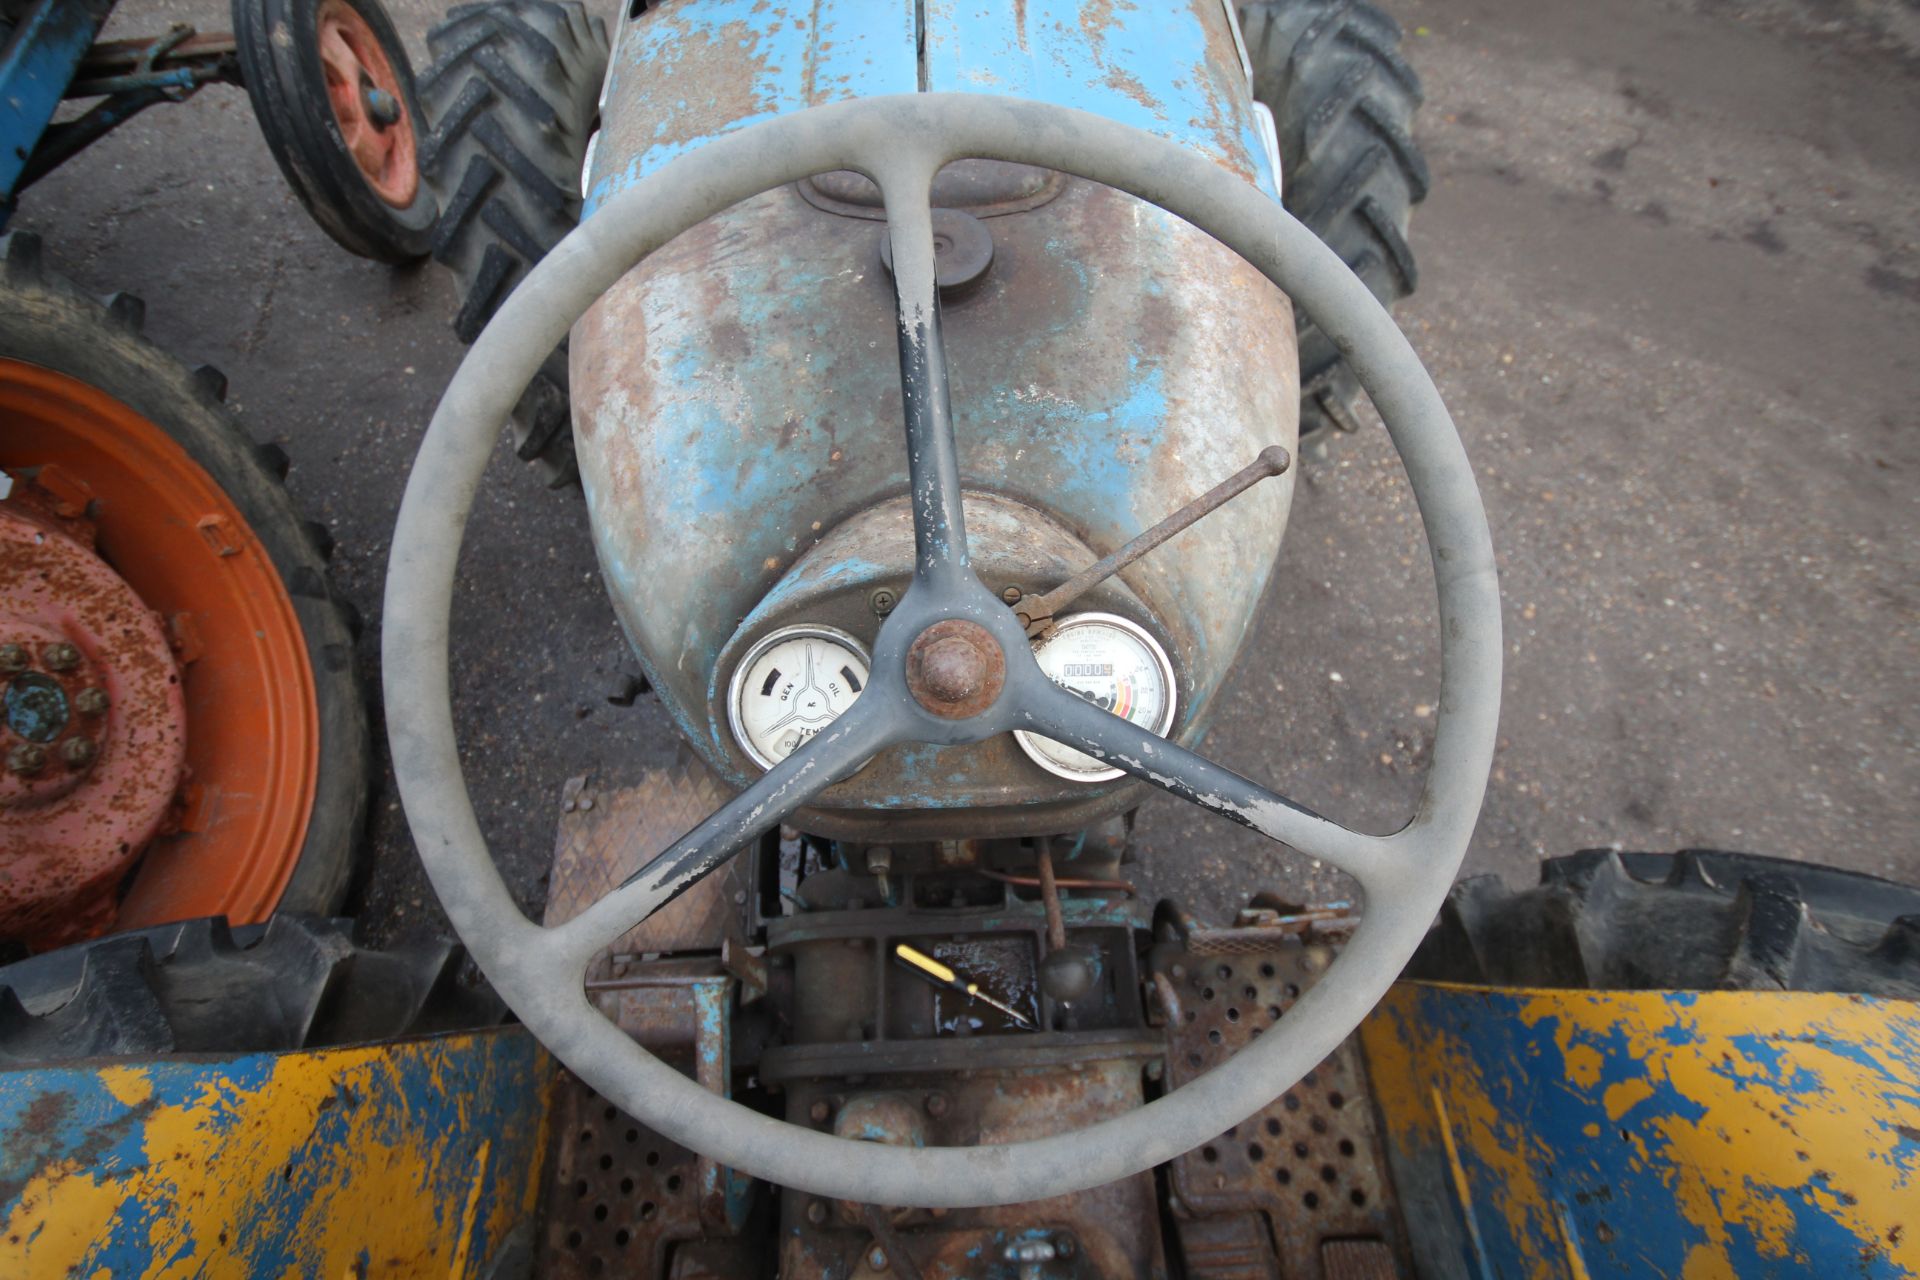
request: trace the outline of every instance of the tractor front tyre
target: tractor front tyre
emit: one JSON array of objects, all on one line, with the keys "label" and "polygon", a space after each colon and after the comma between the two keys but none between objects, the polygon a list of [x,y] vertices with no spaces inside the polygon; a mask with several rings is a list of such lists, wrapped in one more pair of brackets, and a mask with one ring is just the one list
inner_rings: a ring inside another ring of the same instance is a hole
[{"label": "tractor front tyre", "polygon": [[[1411,207],[1425,198],[1430,183],[1427,165],[1412,136],[1414,116],[1423,97],[1419,77],[1399,53],[1401,30],[1392,18],[1364,0],[1255,0],[1238,8],[1254,76],[1253,95],[1273,112],[1278,137],[1284,207],[1332,248],[1385,306],[1414,292],[1418,272],[1407,238]],[[1362,390],[1335,343],[1304,312],[1296,309],[1301,395],[1300,438],[1322,448],[1332,430],[1354,430]]]},{"label": "tractor front tyre", "polygon": [[[171,713],[182,717],[185,767],[174,811],[129,878],[106,881],[108,911],[96,924],[57,919],[19,935],[36,946],[100,931],[214,914],[242,923],[263,921],[276,909],[331,914],[350,889],[369,806],[372,756],[366,703],[355,667],[355,617],[330,589],[326,565],[333,541],[323,525],[302,520],[282,484],[288,461],[278,446],[257,446],[224,404],[226,378],[209,366],[191,370],[142,337],[143,303],[127,294],[98,302],[43,265],[38,237],[16,232],[0,241],[0,464],[8,488],[53,494],[96,553],[156,620],[172,655],[179,707],[120,705],[113,689],[126,687],[105,648],[87,657],[101,664],[108,702],[92,713],[109,727]],[[55,825],[50,804],[0,809],[0,838],[8,859],[36,857],[57,886],[63,845],[25,852]],[[54,800],[70,807],[67,844],[84,845],[101,823],[89,823],[87,805],[112,800],[75,791]],[[0,626],[78,627],[66,605],[46,615],[43,599],[34,618],[0,609]],[[114,768],[111,746],[101,745],[95,774]],[[85,657],[94,641],[78,633],[69,637]],[[4,883],[17,895],[20,882],[10,869]],[[20,730],[0,723],[0,740]]]},{"label": "tractor front tyre", "polygon": [[425,129],[405,48],[379,0],[231,0],[231,14],[243,79],[264,137],[291,188],[322,229],[340,245],[359,256],[396,264],[415,260],[428,252],[438,210],[432,194],[420,180],[419,151]]},{"label": "tractor front tyre", "polygon": [[1920,1000],[1920,889],[1828,866],[1744,853],[1689,849],[1673,854],[1590,850],[1542,862],[1539,886],[1514,892],[1495,875],[1464,879],[1451,892],[1437,923],[1404,974],[1411,979],[1484,985],[1608,990],[1756,990],[1837,992]]},{"label": "tractor front tyre", "polygon": [[[461,301],[452,326],[462,343],[471,343],[520,281],[580,220],[582,171],[598,116],[598,97],[610,53],[606,25],[576,0],[497,0],[457,7],[427,36],[434,63],[421,81],[421,95],[433,123],[432,140],[422,157],[422,171],[442,206],[432,254],[455,275]],[[512,423],[517,453],[552,488],[577,480],[568,396],[567,350],[564,343],[549,355],[515,408]]]}]

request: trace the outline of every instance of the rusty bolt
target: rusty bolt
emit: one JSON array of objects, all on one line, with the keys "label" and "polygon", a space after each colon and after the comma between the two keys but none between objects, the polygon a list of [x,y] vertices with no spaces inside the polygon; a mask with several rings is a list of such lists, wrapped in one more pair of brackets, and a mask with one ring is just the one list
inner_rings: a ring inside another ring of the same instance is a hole
[{"label": "rusty bolt", "polygon": [[890,588],[879,588],[871,592],[869,598],[870,607],[876,615],[885,616],[891,612],[897,603],[896,593]]},{"label": "rusty bolt", "polygon": [[942,1093],[932,1093],[927,1096],[924,1104],[927,1114],[936,1119],[944,1116],[948,1112],[949,1104],[947,1096]]},{"label": "rusty bolt", "polygon": [[31,776],[39,773],[47,764],[47,753],[45,748],[39,744],[30,742],[15,746],[8,752],[6,764],[9,771],[19,776]]},{"label": "rusty bolt", "polygon": [[92,763],[98,754],[98,747],[92,739],[84,736],[75,736],[62,744],[60,751],[62,759],[69,768],[76,770],[83,769]]},{"label": "rusty bolt", "polygon": [[42,659],[48,669],[57,672],[68,671],[78,665],[82,656],[76,646],[65,642],[56,642],[46,646],[42,651]]},{"label": "rusty bolt", "polygon": [[0,646],[0,673],[12,674],[26,670],[30,659],[27,650],[17,643],[8,643]]},{"label": "rusty bolt", "polygon": [[969,640],[958,636],[951,636],[938,640],[925,648],[922,660],[923,681],[926,691],[935,698],[945,703],[960,703],[976,695],[987,681],[987,662]]},{"label": "rusty bolt", "polygon": [[1011,585],[1002,590],[1001,599],[1008,605],[1015,605],[1019,602],[1023,595],[1021,588],[1017,586]]},{"label": "rusty bolt", "polygon": [[823,1099],[815,1101],[811,1106],[809,1113],[811,1120],[815,1123],[823,1123],[827,1121],[832,1113],[832,1109],[829,1103]]},{"label": "rusty bolt", "polygon": [[78,692],[74,697],[73,705],[80,714],[91,717],[103,715],[109,710],[110,700],[105,690],[95,687],[89,687]]},{"label": "rusty bolt", "polygon": [[806,1210],[806,1217],[809,1223],[819,1226],[824,1224],[828,1216],[828,1208],[824,1201],[816,1199],[810,1202]]}]

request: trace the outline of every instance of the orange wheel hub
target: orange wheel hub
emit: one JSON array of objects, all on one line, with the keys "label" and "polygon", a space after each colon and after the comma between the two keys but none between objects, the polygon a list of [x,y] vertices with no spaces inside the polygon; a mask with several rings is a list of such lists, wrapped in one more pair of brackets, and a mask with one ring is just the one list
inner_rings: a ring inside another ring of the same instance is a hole
[{"label": "orange wheel hub", "polygon": [[[74,907],[24,935],[35,946],[57,945],[116,925],[127,928],[206,915],[225,915],[236,923],[262,921],[273,911],[300,857],[316,792],[321,735],[315,685],[298,616],[273,561],[232,499],[171,437],[127,405],[71,377],[22,362],[0,358],[0,466],[52,502],[50,538],[92,535],[102,564],[128,588],[127,605],[148,611],[153,634],[172,647],[185,726],[183,765],[167,817],[116,905],[120,876],[111,874],[93,888],[91,910]],[[81,662],[53,675],[80,673],[113,694],[114,654],[89,639],[85,612],[113,594],[91,571],[69,564],[69,586],[53,581],[31,607],[34,617],[0,617],[0,624],[19,623],[30,657],[64,637],[80,650]],[[63,803],[90,797],[99,805],[92,818],[61,827],[75,869],[140,855],[95,779],[132,762],[115,758],[139,743],[95,733],[98,758],[85,762],[85,784],[66,787]],[[15,804],[0,808],[0,885],[13,878],[27,842],[7,824],[34,810]],[[107,722],[117,713],[155,723],[165,719],[164,696],[127,687],[126,704],[110,695]],[[22,593],[11,555],[0,561],[0,611]],[[157,772],[164,734],[150,725],[142,761]],[[58,788],[28,776],[15,791],[46,797]],[[0,720],[0,736],[11,750],[26,739],[16,726]],[[77,685],[69,702],[73,717],[82,714]],[[47,764],[81,773],[64,756]],[[34,697],[52,697],[32,681]]]},{"label": "orange wheel hub", "polygon": [[389,206],[404,209],[411,204],[417,192],[419,177],[413,121],[400,82],[371,28],[346,0],[324,0],[317,17],[318,50],[332,112],[354,162],[373,191]]}]

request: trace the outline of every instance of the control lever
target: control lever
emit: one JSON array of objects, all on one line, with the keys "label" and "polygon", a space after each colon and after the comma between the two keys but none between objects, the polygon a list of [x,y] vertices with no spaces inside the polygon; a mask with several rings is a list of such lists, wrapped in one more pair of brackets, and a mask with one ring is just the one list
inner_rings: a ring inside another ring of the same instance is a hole
[{"label": "control lever", "polygon": [[1284,446],[1272,445],[1264,448],[1252,463],[1110,553],[1043,595],[1023,595],[1013,609],[1031,638],[1040,639],[1053,625],[1053,618],[1071,602],[1103,580],[1121,570],[1265,478],[1283,474],[1292,462]]}]

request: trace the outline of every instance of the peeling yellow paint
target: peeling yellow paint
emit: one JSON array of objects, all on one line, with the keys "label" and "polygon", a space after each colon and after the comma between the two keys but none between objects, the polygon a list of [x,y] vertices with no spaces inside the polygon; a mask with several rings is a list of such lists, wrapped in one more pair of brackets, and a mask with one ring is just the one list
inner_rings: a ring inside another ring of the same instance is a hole
[{"label": "peeling yellow paint", "polygon": [[[1682,1244],[1672,1259],[1685,1280],[1737,1275],[1736,1256],[1755,1256],[1792,1274],[1810,1273],[1820,1260],[1807,1255],[1796,1214],[1820,1213],[1860,1241],[1854,1262],[1881,1260],[1892,1274],[1920,1272],[1920,1184],[1911,1135],[1920,1131],[1920,1063],[1912,1049],[1920,1022],[1912,1003],[1817,993],[1488,991],[1472,988],[1424,988],[1431,1007],[1411,984],[1396,988],[1362,1030],[1372,1078],[1393,1146],[1444,1148],[1458,1178],[1457,1142],[1475,1161],[1474,1193],[1483,1225],[1500,1215],[1529,1275],[1578,1275],[1578,1253],[1551,1257],[1570,1229],[1562,1195],[1655,1176],[1665,1188]],[[1512,1054],[1495,1069],[1484,1069],[1473,1047],[1425,1018],[1443,1000],[1462,1020],[1517,1018],[1524,1027],[1548,1031],[1561,1052],[1514,1071]],[[1523,1126],[1533,1090],[1566,1093],[1567,1136],[1554,1151]],[[1610,1118],[1610,1128],[1578,1114],[1583,1105]],[[1620,1230],[1657,1230],[1659,1224],[1618,1222]]]},{"label": "peeling yellow paint", "polygon": [[[1653,1096],[1654,1090],[1653,1085],[1644,1080],[1628,1080],[1611,1085],[1603,1093],[1603,1103],[1609,1119],[1617,1123],[1635,1106]],[[1597,1069],[1593,1080],[1587,1082],[1589,1087],[1598,1079]]]},{"label": "peeling yellow paint", "polygon": [[1604,1059],[1598,1050],[1586,1045],[1574,1045],[1569,1047],[1563,1047],[1563,1054],[1568,1076],[1573,1082],[1583,1088],[1590,1088],[1598,1083]]},{"label": "peeling yellow paint", "polygon": [[[53,1160],[33,1172],[0,1225],[0,1274],[158,1280],[243,1280],[278,1273],[293,1277],[465,1277],[487,1259],[468,1254],[475,1237],[496,1241],[535,1212],[547,1119],[532,1110],[552,1072],[551,1061],[539,1054],[539,1076],[514,1096],[529,1099],[528,1114],[518,1120],[527,1156],[483,1208],[481,1201],[490,1143],[464,1136],[476,1098],[436,1096],[430,1109],[406,1089],[446,1087],[440,1066],[480,1037],[447,1037],[436,1040],[278,1055],[264,1077],[247,1084],[217,1078],[197,1086],[191,1097],[155,1103],[152,1082],[141,1068],[101,1067],[96,1078],[114,1099],[138,1112],[139,1160]],[[130,1224],[145,1223],[145,1269],[98,1267],[102,1243]],[[291,1240],[291,1264],[256,1255],[260,1240]]]},{"label": "peeling yellow paint", "polygon": [[151,1097],[152,1091],[151,1081],[146,1071],[139,1067],[127,1066],[111,1066],[100,1069],[99,1077],[103,1085],[113,1097],[125,1106],[134,1107],[141,1105]]}]

